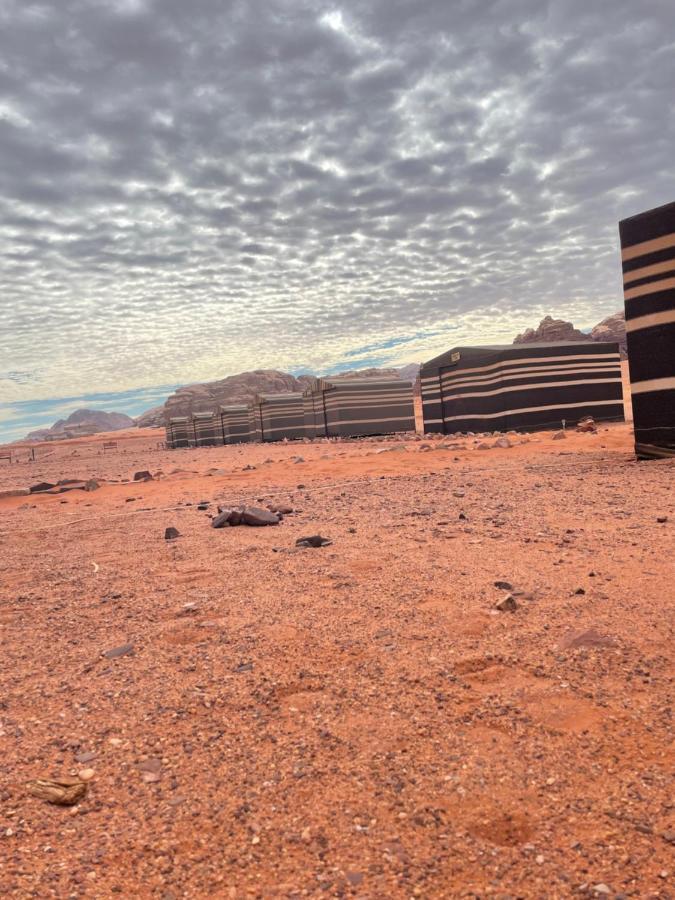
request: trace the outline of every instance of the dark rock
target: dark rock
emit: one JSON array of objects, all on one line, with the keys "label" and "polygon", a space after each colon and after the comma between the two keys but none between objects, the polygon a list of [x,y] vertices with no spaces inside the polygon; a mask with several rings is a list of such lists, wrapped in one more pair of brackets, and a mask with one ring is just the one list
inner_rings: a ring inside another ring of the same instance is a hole
[{"label": "dark rock", "polygon": [[84,483],[84,490],[87,492],[91,492],[99,489],[100,487],[99,483],[95,479],[91,479]]},{"label": "dark rock", "polygon": [[301,547],[306,547],[319,548],[325,546],[331,545],[332,541],[319,535],[314,535],[296,539],[296,546]]},{"label": "dark rock", "polygon": [[229,509],[225,509],[217,515],[212,518],[211,523],[212,528],[220,528],[230,526],[230,517],[233,511],[234,510]]},{"label": "dark rock", "polygon": [[657,523],[663,524],[668,522],[668,517],[666,516],[660,516],[656,518]]},{"label": "dark rock", "polygon": [[50,490],[56,487],[54,483],[42,482],[34,485],[29,488],[29,491],[31,494],[45,491]]},{"label": "dark rock", "polygon": [[243,523],[250,526],[259,526],[278,525],[280,520],[277,514],[271,512],[265,509],[257,507],[245,507],[241,514]]},{"label": "dark rock", "polygon": [[515,612],[518,607],[516,600],[512,594],[508,594],[507,596],[498,601],[495,605],[495,609],[501,612]]},{"label": "dark rock", "polygon": [[201,503],[197,505],[197,509],[200,511],[205,511],[208,509],[209,505],[208,503]]},{"label": "dark rock", "polygon": [[253,670],[253,662],[245,662],[247,663],[242,663],[235,667],[234,671],[238,673],[248,672]]},{"label": "dark rock", "polygon": [[173,540],[179,537],[180,533],[175,527],[171,526],[166,528],[164,537],[166,541]]},{"label": "dark rock", "polygon": [[148,481],[153,480],[153,476],[150,472],[146,470],[141,470],[143,471],[135,472],[133,480],[136,481]]},{"label": "dark rock", "polygon": [[565,431],[559,431],[554,434],[552,439],[555,440],[559,440],[566,439],[566,435]]},{"label": "dark rock", "polygon": [[132,644],[124,644],[106,651],[102,655],[108,659],[114,659],[128,655],[134,655],[134,648]]},{"label": "dark rock", "polygon": [[509,583],[505,581],[495,581],[494,586],[499,589],[510,592],[513,591],[513,586]]},{"label": "dark rock", "polygon": [[597,427],[592,417],[588,416],[581,419],[577,425],[576,431],[582,433],[597,433]]}]

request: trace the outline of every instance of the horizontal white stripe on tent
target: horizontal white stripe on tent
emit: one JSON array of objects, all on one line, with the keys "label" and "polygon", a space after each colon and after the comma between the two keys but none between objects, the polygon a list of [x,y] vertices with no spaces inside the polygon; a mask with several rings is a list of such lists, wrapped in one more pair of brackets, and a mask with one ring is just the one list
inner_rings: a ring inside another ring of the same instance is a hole
[{"label": "horizontal white stripe on tent", "polygon": [[674,258],[661,262],[650,265],[624,273],[623,278],[624,286],[645,277],[671,272],[675,273],[675,256]]},{"label": "horizontal white stripe on tent", "polygon": [[264,433],[267,434],[272,432],[287,431],[295,431],[304,430],[310,427],[309,425],[301,424],[296,425],[287,425],[283,426],[273,427],[264,426]]},{"label": "horizontal white stripe on tent", "polygon": [[662,291],[675,289],[675,277],[673,278],[667,278],[651,282],[631,288],[625,289],[624,294],[625,299],[628,300]]},{"label": "horizontal white stripe on tent", "polygon": [[627,247],[622,250],[622,260],[629,260],[668,248],[675,247],[675,233],[671,233],[657,238]]},{"label": "horizontal white stripe on tent", "polygon": [[589,401],[587,400],[583,402],[564,404],[558,404],[547,406],[531,407],[506,410],[487,414],[471,413],[467,413],[460,415],[445,417],[445,419],[437,421],[451,421],[467,419],[469,420],[478,419],[492,419],[505,416],[566,409],[602,406],[613,406],[622,407],[622,402],[617,400]]},{"label": "horizontal white stripe on tent", "polygon": [[634,394],[646,393],[655,391],[670,390],[675,390],[675,377],[666,377],[641,381],[642,382],[631,383],[631,392]]},{"label": "horizontal white stripe on tent", "polygon": [[[547,365],[558,363],[569,363],[581,360],[590,361],[605,360],[613,360],[618,358],[618,354],[614,352],[605,354],[593,353],[586,353],[570,355],[550,356],[541,356],[516,359],[512,358],[486,365],[463,369],[453,368],[452,372],[445,373],[445,375],[454,374],[462,377],[474,373],[485,373],[502,368],[515,368],[533,363]],[[593,343],[589,342],[589,347],[593,347]]]},{"label": "horizontal white stripe on tent", "polygon": [[443,400],[446,402],[460,399],[493,396],[509,392],[527,391],[560,387],[568,387],[591,384],[592,385],[621,383],[621,376],[616,378],[598,379],[584,379],[572,381],[552,382],[547,382],[523,385],[508,386],[489,391],[444,395]]},{"label": "horizontal white stripe on tent", "polygon": [[525,371],[506,370],[497,374],[492,374],[487,377],[465,379],[455,378],[443,378],[442,383],[444,389],[452,389],[460,386],[464,387],[479,386],[524,378],[530,375],[536,376],[541,375],[566,375],[583,374],[596,372],[620,374],[620,368],[618,354],[614,364],[606,362],[595,365],[587,365],[561,366],[529,368]]},{"label": "horizontal white stripe on tent", "polygon": [[432,424],[442,424],[444,420],[442,419],[425,419],[424,422],[425,425]]},{"label": "horizontal white stripe on tent", "polygon": [[626,331],[630,333],[651,327],[675,323],[675,309],[671,309],[660,312],[649,314],[632,319],[626,320]]},{"label": "horizontal white stripe on tent", "polygon": [[329,427],[339,427],[347,425],[363,425],[378,424],[388,422],[397,422],[407,424],[412,423],[414,417],[412,416],[400,416],[376,419],[372,418],[348,420],[338,420],[334,422],[329,422]]}]

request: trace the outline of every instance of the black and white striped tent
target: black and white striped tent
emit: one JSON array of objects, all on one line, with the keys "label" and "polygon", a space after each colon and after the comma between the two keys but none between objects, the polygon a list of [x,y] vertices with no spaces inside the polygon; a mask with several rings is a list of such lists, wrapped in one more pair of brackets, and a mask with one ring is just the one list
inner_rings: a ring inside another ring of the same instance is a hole
[{"label": "black and white striped tent", "polygon": [[303,395],[299,393],[281,393],[277,394],[265,394],[257,395],[253,405],[256,418],[256,439],[265,442],[302,438],[306,435],[303,402]]},{"label": "black and white striped tent", "polygon": [[223,444],[232,444],[246,442],[253,440],[251,433],[251,423],[250,408],[245,405],[232,405],[221,407],[219,412],[220,426],[222,437]]},{"label": "black and white striped tent", "polygon": [[617,343],[535,343],[515,345],[455,348],[424,364],[420,372],[425,432],[443,433],[549,429],[561,427],[562,421],[577,422],[581,417],[590,416],[597,420],[619,421],[624,419],[619,349]]},{"label": "black and white striped tent", "polygon": [[396,378],[353,378],[336,376],[317,379],[314,383],[312,391],[315,417],[315,433],[319,435],[348,437],[395,433],[415,430],[413,390],[412,382]]},{"label": "black and white striped tent", "polygon": [[167,448],[174,449],[189,446],[189,438],[190,426],[188,417],[171,417],[166,424],[166,440]]},{"label": "black and white striped tent", "polygon": [[321,394],[311,386],[303,392],[303,408],[305,428],[305,436],[309,438],[325,437],[326,433]]},{"label": "black and white striped tent", "polygon": [[219,423],[214,412],[195,412],[192,416],[192,428],[193,432],[191,444],[198,447],[205,446],[211,446],[222,444],[222,434]]},{"label": "black and white striped tent", "polygon": [[621,242],[626,326],[636,452],[638,458],[675,457],[675,202],[623,220],[619,225]]}]

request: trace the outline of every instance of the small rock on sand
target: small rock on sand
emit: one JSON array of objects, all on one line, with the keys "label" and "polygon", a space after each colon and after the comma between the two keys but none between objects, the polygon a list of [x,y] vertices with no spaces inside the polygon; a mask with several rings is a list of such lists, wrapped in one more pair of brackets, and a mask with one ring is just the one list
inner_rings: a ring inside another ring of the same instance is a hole
[{"label": "small rock on sand", "polygon": [[166,528],[164,536],[165,540],[173,540],[179,537],[180,533],[175,527],[171,526]]}]

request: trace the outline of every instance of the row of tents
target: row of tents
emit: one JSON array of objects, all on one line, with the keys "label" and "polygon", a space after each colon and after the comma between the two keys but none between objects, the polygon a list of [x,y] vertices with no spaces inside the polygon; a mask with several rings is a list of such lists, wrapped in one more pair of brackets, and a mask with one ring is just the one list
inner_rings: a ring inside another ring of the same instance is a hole
[{"label": "row of tents", "polygon": [[[547,429],[590,416],[601,422],[623,420],[623,399],[619,348],[617,344],[592,342],[456,348],[423,365],[420,374],[424,433],[447,433]],[[172,417],[167,424],[167,445],[171,448],[326,437],[354,437],[416,430],[412,382],[394,378],[359,378],[339,377],[316,379],[304,393],[259,394],[252,404],[224,406],[216,410],[196,412],[190,417]]]},{"label": "row of tents", "polygon": [[[590,416],[599,421],[621,421],[624,417],[620,355],[617,343],[565,343],[456,347],[422,365],[420,374],[423,432],[454,433],[550,429]],[[675,456],[675,202],[624,220],[620,224],[628,354],[637,457],[648,458]],[[172,419],[167,423],[167,446],[180,447],[318,437],[375,435],[415,430],[413,386],[409,380],[373,378],[355,379],[339,377],[317,379],[305,393],[259,395],[251,405],[232,406]]]},{"label": "row of tents", "polygon": [[372,378],[360,379],[338,377],[316,379],[304,393],[259,394],[250,405],[225,405],[216,410],[196,412],[189,416],[170,418],[166,426],[168,447],[172,448],[324,437],[353,437],[411,431],[415,429],[413,382],[395,378]]}]

